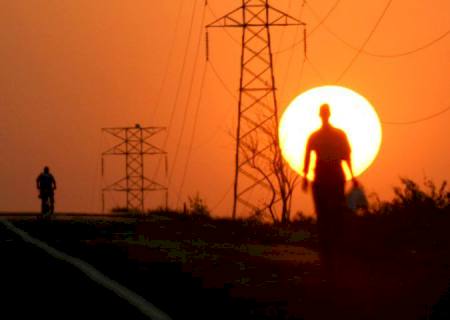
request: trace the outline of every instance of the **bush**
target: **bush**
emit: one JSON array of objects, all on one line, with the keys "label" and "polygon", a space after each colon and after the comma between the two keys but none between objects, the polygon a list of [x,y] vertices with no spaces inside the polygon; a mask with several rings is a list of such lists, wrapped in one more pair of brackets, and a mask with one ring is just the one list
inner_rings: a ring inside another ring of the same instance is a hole
[{"label": "bush", "polygon": [[393,188],[396,195],[396,197],[393,202],[405,207],[418,206],[431,207],[437,209],[441,209],[449,206],[450,192],[446,190],[447,186],[447,181],[442,182],[441,186],[438,189],[434,182],[429,179],[425,179],[424,185],[428,190],[424,191],[412,180],[405,178],[401,178],[401,182],[403,183],[403,188]]},{"label": "bush", "polygon": [[413,249],[424,248],[430,249],[438,245],[443,246],[450,245],[448,234],[450,227],[450,194],[445,181],[438,186],[427,178],[422,186],[407,178],[400,178],[401,184],[394,188],[395,198],[389,202],[383,202],[378,199],[377,203],[364,215],[355,217],[352,223],[351,233],[354,241],[351,246],[358,247],[366,256],[372,252],[387,252],[415,248]]},{"label": "bush", "polygon": [[256,224],[273,223],[275,224],[276,222],[269,218],[269,214],[263,210],[258,209],[254,209],[250,215],[244,220],[248,221],[251,224]]},{"label": "bush", "polygon": [[293,222],[303,224],[301,223],[308,224],[314,224],[316,219],[315,218],[314,216],[308,216],[303,213],[305,212],[300,211],[298,212],[297,212],[293,220]]},{"label": "bush", "polygon": [[429,179],[424,180],[425,191],[415,182],[407,178],[401,178],[401,186],[394,188],[395,198],[390,202],[384,202],[378,201],[377,205],[372,208],[372,213],[379,214],[390,214],[403,212],[418,213],[433,212],[450,209],[450,191],[447,190],[447,182],[443,181],[438,188],[435,183]]},{"label": "bush", "polygon": [[188,199],[189,203],[189,213],[193,215],[210,217],[210,212],[204,201],[201,198],[198,193],[193,197],[189,197]]},{"label": "bush", "polygon": [[143,214],[142,210],[130,208],[118,206],[111,208],[111,213],[124,214],[135,214],[133,215],[139,214]]}]

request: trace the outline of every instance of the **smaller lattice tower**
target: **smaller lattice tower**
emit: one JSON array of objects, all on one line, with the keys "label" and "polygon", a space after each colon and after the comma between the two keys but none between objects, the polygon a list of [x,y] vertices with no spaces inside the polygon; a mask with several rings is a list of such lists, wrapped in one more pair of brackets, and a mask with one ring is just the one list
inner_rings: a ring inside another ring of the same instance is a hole
[{"label": "smaller lattice tower", "polygon": [[103,188],[102,189],[102,210],[105,211],[105,192],[113,191],[126,193],[126,209],[144,212],[145,206],[145,193],[150,192],[158,191],[164,192],[165,200],[165,206],[167,209],[168,194],[168,190],[167,186],[160,182],[155,181],[146,177],[144,169],[144,160],[146,156],[155,156],[163,157],[166,165],[165,173],[167,177],[167,153],[149,142],[157,134],[165,130],[163,127],[142,127],[138,124],[133,127],[102,128],[102,133],[112,136],[117,143],[102,153],[102,177],[104,177],[104,160],[105,156],[120,156],[125,157],[125,176],[121,178],[117,181]]}]

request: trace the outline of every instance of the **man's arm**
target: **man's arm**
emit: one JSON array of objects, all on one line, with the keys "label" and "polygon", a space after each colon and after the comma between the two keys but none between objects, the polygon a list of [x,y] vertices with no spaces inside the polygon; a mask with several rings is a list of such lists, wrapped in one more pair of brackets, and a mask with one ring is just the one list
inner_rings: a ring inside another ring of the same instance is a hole
[{"label": "man's arm", "polygon": [[351,156],[349,153],[348,157],[345,158],[344,161],[347,165],[348,168],[351,175],[351,178],[354,179],[353,169],[352,166]]},{"label": "man's arm", "polygon": [[348,168],[354,185],[357,186],[357,181],[355,177],[354,177],[352,161],[351,156],[351,148],[346,135],[344,132],[345,142],[345,146],[346,150],[345,151],[345,155],[343,160],[347,165]]},{"label": "man's arm", "polygon": [[304,160],[303,173],[306,178],[307,172],[308,174],[310,162],[311,150],[309,146],[309,144],[306,149],[305,157]]},{"label": "man's arm", "polygon": [[37,189],[40,189],[40,176],[38,176],[36,180],[36,185]]},{"label": "man's arm", "polygon": [[349,171],[351,175],[352,182],[354,187],[358,187],[358,183],[359,184],[355,176],[354,175],[353,171],[352,166],[351,156],[349,155],[350,156],[346,159],[344,159],[344,161],[349,169]]},{"label": "man's arm", "polygon": [[56,181],[52,175],[53,190],[56,190],[57,186],[56,185]]},{"label": "man's arm", "polygon": [[307,190],[308,186],[308,182],[307,175],[309,171],[310,162],[311,154],[311,139],[308,139],[304,160],[303,171],[303,181],[302,188],[305,192]]}]

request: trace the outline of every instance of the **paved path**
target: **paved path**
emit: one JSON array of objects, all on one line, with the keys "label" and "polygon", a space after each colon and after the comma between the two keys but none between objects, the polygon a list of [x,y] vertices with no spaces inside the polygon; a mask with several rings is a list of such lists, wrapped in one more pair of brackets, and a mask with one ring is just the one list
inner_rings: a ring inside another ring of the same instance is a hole
[{"label": "paved path", "polygon": [[[0,303],[0,318],[5,319],[104,319],[163,319],[159,316],[149,317],[117,292],[94,281],[74,265],[50,255],[46,251],[13,232],[8,224],[0,223],[0,290],[1,294]],[[113,280],[113,285],[117,285]]]}]

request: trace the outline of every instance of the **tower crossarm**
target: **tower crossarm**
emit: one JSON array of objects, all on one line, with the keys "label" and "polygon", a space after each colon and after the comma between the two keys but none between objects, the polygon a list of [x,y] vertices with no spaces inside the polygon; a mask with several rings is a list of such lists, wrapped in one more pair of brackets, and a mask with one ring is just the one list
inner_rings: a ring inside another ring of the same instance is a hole
[{"label": "tower crossarm", "polygon": [[223,16],[219,18],[207,25],[206,24],[206,28],[212,28],[231,27],[242,27],[243,25],[242,19],[242,15],[241,11],[243,7],[242,6],[240,7],[235,9]]},{"label": "tower crossarm", "polygon": [[[262,26],[260,27],[271,26],[305,26],[306,24],[298,19],[282,11],[271,6],[264,0],[244,0],[241,6],[218,18],[206,26],[206,28],[240,27],[255,27]],[[260,12],[267,9],[268,20],[260,19]],[[245,16],[242,13],[244,9],[252,14]]]}]

